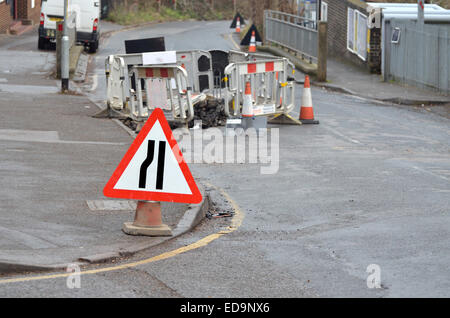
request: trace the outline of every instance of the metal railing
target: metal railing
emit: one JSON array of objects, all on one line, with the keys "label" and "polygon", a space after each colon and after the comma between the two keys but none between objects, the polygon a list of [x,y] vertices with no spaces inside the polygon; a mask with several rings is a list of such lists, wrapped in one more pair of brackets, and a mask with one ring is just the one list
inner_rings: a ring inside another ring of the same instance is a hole
[{"label": "metal railing", "polygon": [[296,52],[304,58],[308,59],[312,62],[316,62],[318,58],[318,34],[316,21],[290,14],[271,10],[265,10],[265,43],[274,43]]}]

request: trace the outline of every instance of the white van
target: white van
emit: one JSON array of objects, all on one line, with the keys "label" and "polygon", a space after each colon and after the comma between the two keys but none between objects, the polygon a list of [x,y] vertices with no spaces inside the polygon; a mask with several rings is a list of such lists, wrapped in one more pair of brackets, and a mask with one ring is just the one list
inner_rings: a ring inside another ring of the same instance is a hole
[{"label": "white van", "polygon": [[[76,12],[77,16],[77,42],[82,43],[89,47],[89,52],[94,53],[97,51],[99,43],[100,32],[99,31],[100,9],[100,0],[69,0],[69,16],[72,12]],[[40,19],[39,36],[38,49],[46,49],[50,42],[55,42],[56,38],[56,22],[64,19],[64,0],[42,0],[42,3]]]}]

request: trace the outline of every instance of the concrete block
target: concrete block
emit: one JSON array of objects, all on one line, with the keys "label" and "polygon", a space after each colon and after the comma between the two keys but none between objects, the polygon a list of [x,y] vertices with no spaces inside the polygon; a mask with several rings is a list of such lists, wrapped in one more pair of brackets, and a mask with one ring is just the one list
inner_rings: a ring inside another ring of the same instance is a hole
[{"label": "concrete block", "polygon": [[172,231],[167,225],[163,224],[159,226],[150,227],[146,227],[136,226],[131,222],[126,222],[123,226],[123,232],[129,235],[138,236],[150,236],[154,237],[167,236],[173,236]]}]

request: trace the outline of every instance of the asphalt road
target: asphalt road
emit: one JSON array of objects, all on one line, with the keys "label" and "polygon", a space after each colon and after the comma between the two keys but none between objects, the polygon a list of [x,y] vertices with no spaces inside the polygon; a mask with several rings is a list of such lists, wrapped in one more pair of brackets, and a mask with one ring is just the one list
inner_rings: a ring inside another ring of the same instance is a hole
[{"label": "asphalt road", "polygon": [[[218,210],[237,209],[243,223],[228,234],[218,234],[230,221],[223,219],[206,220],[192,233],[135,256],[119,264],[106,264],[82,275],[80,289],[67,289],[67,278],[48,276],[36,281],[16,281],[0,285],[0,296],[69,297],[388,297],[450,297],[450,191],[449,120],[421,109],[379,104],[366,100],[313,88],[312,93],[316,118],[320,120],[320,125],[289,126],[270,126],[279,129],[280,166],[277,174],[261,175],[259,164],[189,164],[194,176],[201,182],[212,184],[209,188]],[[233,48],[221,34],[229,32],[228,23],[209,23],[189,22],[161,25],[114,34],[104,43],[90,75],[98,75],[98,83],[102,82],[102,59],[107,54],[122,52],[123,39],[165,34],[169,49],[188,49]],[[368,289],[366,269],[371,263],[380,267],[381,288]],[[90,97],[100,100],[101,84],[96,84]],[[298,106],[294,115],[298,115],[302,87],[297,87]],[[171,251],[165,259],[151,258]]]}]

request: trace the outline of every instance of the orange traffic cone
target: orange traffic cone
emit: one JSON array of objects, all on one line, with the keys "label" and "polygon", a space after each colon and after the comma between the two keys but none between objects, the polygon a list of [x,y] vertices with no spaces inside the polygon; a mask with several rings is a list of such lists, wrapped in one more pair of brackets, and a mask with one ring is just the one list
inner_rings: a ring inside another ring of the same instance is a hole
[{"label": "orange traffic cone", "polygon": [[239,33],[241,32],[241,28],[240,19],[238,16],[236,24],[236,32]]},{"label": "orange traffic cone", "polygon": [[309,76],[307,75],[306,74],[305,78],[303,94],[302,98],[302,102],[299,120],[304,124],[319,124],[319,121],[318,121],[314,119],[314,115],[312,101]]},{"label": "orange traffic cone", "polygon": [[253,105],[252,98],[251,85],[249,81],[247,81],[246,84],[245,90],[245,94],[243,100],[242,117],[253,117]]},{"label": "orange traffic cone", "polygon": [[251,39],[250,41],[249,52],[253,53],[256,52],[256,40],[255,31],[252,31]]}]

